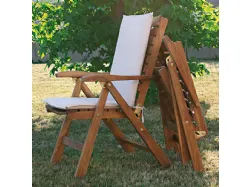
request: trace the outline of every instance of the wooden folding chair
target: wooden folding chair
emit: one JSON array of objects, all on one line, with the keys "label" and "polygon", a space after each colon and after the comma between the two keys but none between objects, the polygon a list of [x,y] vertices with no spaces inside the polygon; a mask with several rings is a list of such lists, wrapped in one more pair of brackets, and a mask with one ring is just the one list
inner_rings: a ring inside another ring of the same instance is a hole
[{"label": "wooden folding chair", "polygon": [[[110,74],[106,73],[91,73],[75,71],[76,72],[60,72],[55,75],[58,77],[69,77],[77,79],[72,96],[74,98],[53,98],[45,100],[47,111],[56,113],[66,115],[65,119],[62,125],[51,160],[52,163],[58,163],[62,158],[65,145],[81,151],[81,154],[75,174],[76,177],[81,177],[85,175],[87,171],[91,157],[95,140],[99,129],[101,120],[103,120],[118,142],[126,152],[133,152],[135,147],[151,152],[161,165],[166,167],[170,166],[171,163],[161,148],[151,136],[140,119],[142,116],[142,111],[145,99],[149,86],[151,77],[153,73],[157,58],[168,21],[166,18],[159,16],[152,19],[150,23],[151,24],[147,47],[144,52],[145,56],[141,68],[139,75],[132,75],[127,70],[127,74],[123,75],[112,74],[114,63],[112,66]],[[90,127],[86,138],[84,144],[82,144],[73,140],[68,137],[70,127],[72,120],[81,120],[84,119],[92,119]],[[129,140],[125,136],[113,120],[118,118],[128,118],[131,123],[145,143],[145,145]],[[124,94],[119,91],[117,82],[123,81],[126,82],[131,81],[135,81],[137,97],[135,99],[135,93],[133,107],[128,102],[129,99],[124,97]],[[99,99],[95,97],[91,91],[84,82],[91,82],[93,81],[100,81],[102,88]],[[79,98],[80,93],[82,90],[88,98]],[[128,68],[129,71],[133,71],[125,64],[120,64],[124,70]],[[66,105],[73,101],[70,106]],[[138,38],[129,38],[133,40]],[[91,102],[95,102],[94,106]],[[115,99],[112,101],[112,97]]]},{"label": "wooden folding chair", "polygon": [[202,171],[204,170],[201,157],[197,143],[197,141],[208,133],[204,118],[191,75],[183,47],[181,42],[173,42],[168,36],[164,36],[157,62],[157,66],[154,71],[154,79],[158,88],[161,112],[164,131],[166,147],[168,149],[173,149],[180,154],[183,164],[185,164],[191,159],[193,166],[196,171]]}]

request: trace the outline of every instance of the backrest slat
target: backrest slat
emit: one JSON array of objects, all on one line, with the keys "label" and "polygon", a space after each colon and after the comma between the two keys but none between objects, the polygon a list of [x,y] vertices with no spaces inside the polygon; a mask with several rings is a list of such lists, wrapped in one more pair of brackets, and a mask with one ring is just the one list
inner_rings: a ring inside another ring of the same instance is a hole
[{"label": "backrest slat", "polygon": [[[148,43],[147,52],[145,56],[144,62],[141,75],[145,75],[152,76],[154,68],[156,64],[161,45],[164,34],[168,23],[168,19],[161,16],[158,16],[153,18],[152,27],[150,34]],[[135,103],[135,106],[140,107],[144,106],[144,103],[148,89],[150,84],[150,80],[146,80],[148,81],[144,81],[138,86],[137,93],[138,96]]]}]

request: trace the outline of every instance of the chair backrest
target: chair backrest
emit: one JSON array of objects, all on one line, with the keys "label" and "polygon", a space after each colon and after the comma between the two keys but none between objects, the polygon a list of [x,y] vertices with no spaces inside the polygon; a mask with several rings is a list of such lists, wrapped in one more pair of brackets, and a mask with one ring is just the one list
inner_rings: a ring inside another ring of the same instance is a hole
[{"label": "chair backrest", "polygon": [[[142,75],[140,74],[152,75],[159,51],[161,42],[165,31],[166,25],[161,27],[159,26],[162,25],[161,20],[162,17],[157,17],[153,18],[153,14],[151,12],[150,14],[127,16],[123,16],[116,48],[112,66],[111,69],[110,74],[123,75]],[[114,85],[121,94],[128,104],[128,105],[133,106],[135,105],[136,95],[138,88],[139,81],[113,81]],[[108,96],[108,100],[115,100],[110,93]],[[149,72],[146,67],[146,66],[151,67]],[[147,91],[146,84],[145,86],[144,86]]]},{"label": "chair backrest", "polygon": [[[151,12],[150,14],[138,15],[134,15],[128,16],[124,15],[121,24],[115,52],[110,74],[123,75],[140,75],[142,68],[145,55],[146,51],[151,27],[153,19],[153,15]],[[133,81],[113,81],[114,85],[126,101],[130,106],[134,105],[136,93],[138,85],[138,81],[131,80]],[[115,100],[110,93],[107,98],[110,100]]]},{"label": "chair backrest", "polygon": [[[159,55],[162,42],[168,22],[168,19],[161,16],[158,16],[153,18],[153,22],[152,22],[150,34],[148,42],[148,46],[147,48],[145,57],[142,70],[141,75],[145,75],[152,76]],[[149,88],[150,82],[150,80],[146,80],[148,81],[143,81],[139,82],[138,88],[137,91],[137,97],[134,105],[137,107],[141,107],[144,106],[145,99]],[[142,113],[137,113],[138,117]]]}]

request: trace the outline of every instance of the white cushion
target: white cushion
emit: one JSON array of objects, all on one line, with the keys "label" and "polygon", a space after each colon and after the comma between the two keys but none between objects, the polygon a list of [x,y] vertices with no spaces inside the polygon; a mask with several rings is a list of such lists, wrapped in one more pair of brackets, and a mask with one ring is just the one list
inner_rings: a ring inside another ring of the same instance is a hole
[{"label": "white cushion", "polygon": [[[144,60],[148,42],[151,27],[153,18],[153,13],[148,13],[150,14],[138,15],[124,16],[121,24],[113,62],[111,69],[110,74],[123,75],[140,75],[141,73],[142,67]],[[128,105],[133,106],[135,102],[135,99],[138,85],[138,81],[132,80],[130,81],[113,81],[114,86],[115,86],[126,101]],[[115,100],[110,93],[108,96],[108,100]]]},{"label": "white cushion", "polygon": [[[56,108],[65,110],[68,109],[73,109],[90,108],[95,108],[97,104],[99,98],[74,98],[70,97],[72,98],[48,98],[44,100],[44,102],[51,106]],[[107,108],[110,107],[118,107],[117,103],[113,101],[107,100],[105,105]]]},{"label": "white cushion", "polygon": [[[114,57],[113,62],[111,69],[110,74],[121,75],[140,75],[144,59],[149,37],[151,27],[153,18],[153,13],[142,15],[123,16],[123,18],[120,29]],[[43,101],[51,106],[59,109],[94,108],[98,102],[98,98],[48,98]],[[113,81],[114,86],[115,86],[126,101],[130,106],[134,106],[135,99],[138,85],[138,81]],[[117,107],[118,105],[114,99],[109,93],[105,107]]]}]

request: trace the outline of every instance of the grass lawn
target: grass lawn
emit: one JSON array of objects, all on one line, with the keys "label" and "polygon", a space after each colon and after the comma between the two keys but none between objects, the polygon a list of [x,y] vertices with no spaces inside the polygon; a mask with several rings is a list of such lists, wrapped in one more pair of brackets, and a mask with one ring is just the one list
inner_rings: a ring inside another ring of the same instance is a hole
[{"label": "grass lawn", "polygon": [[[139,150],[134,153],[125,153],[122,148],[118,145],[113,136],[105,125],[102,124],[98,134],[87,175],[82,179],[74,178],[74,174],[80,154],[80,152],[66,147],[62,162],[56,165],[50,164],[50,160],[60,128],[63,118],[63,116],[47,113],[44,106],[43,99],[49,97],[69,97],[72,92],[74,84],[72,79],[49,77],[48,70],[44,70],[44,64],[33,64],[33,80],[32,84],[33,94],[32,98],[33,104],[32,120],[33,156],[32,162],[33,168],[33,186],[42,186],[46,187],[63,186],[158,186],[181,187],[218,186],[219,176],[219,135],[218,96],[219,68],[218,63],[211,62],[206,64],[212,75],[194,79],[198,95],[204,111],[209,133],[207,137],[199,141],[199,144],[205,169],[205,173],[197,173],[193,171],[191,163],[185,166],[181,165],[180,158],[172,151],[166,151],[164,144],[163,130],[161,122],[160,111],[158,106],[146,106],[145,115],[145,126],[161,146],[172,162],[172,166],[167,169],[162,169],[152,154]],[[83,142],[89,126],[90,120],[84,121],[74,121],[70,131],[70,136],[74,139]],[[141,141],[130,123],[126,120],[120,120],[118,124],[125,134],[132,139]],[[97,95],[101,89],[98,85],[90,83],[90,87]]]}]

